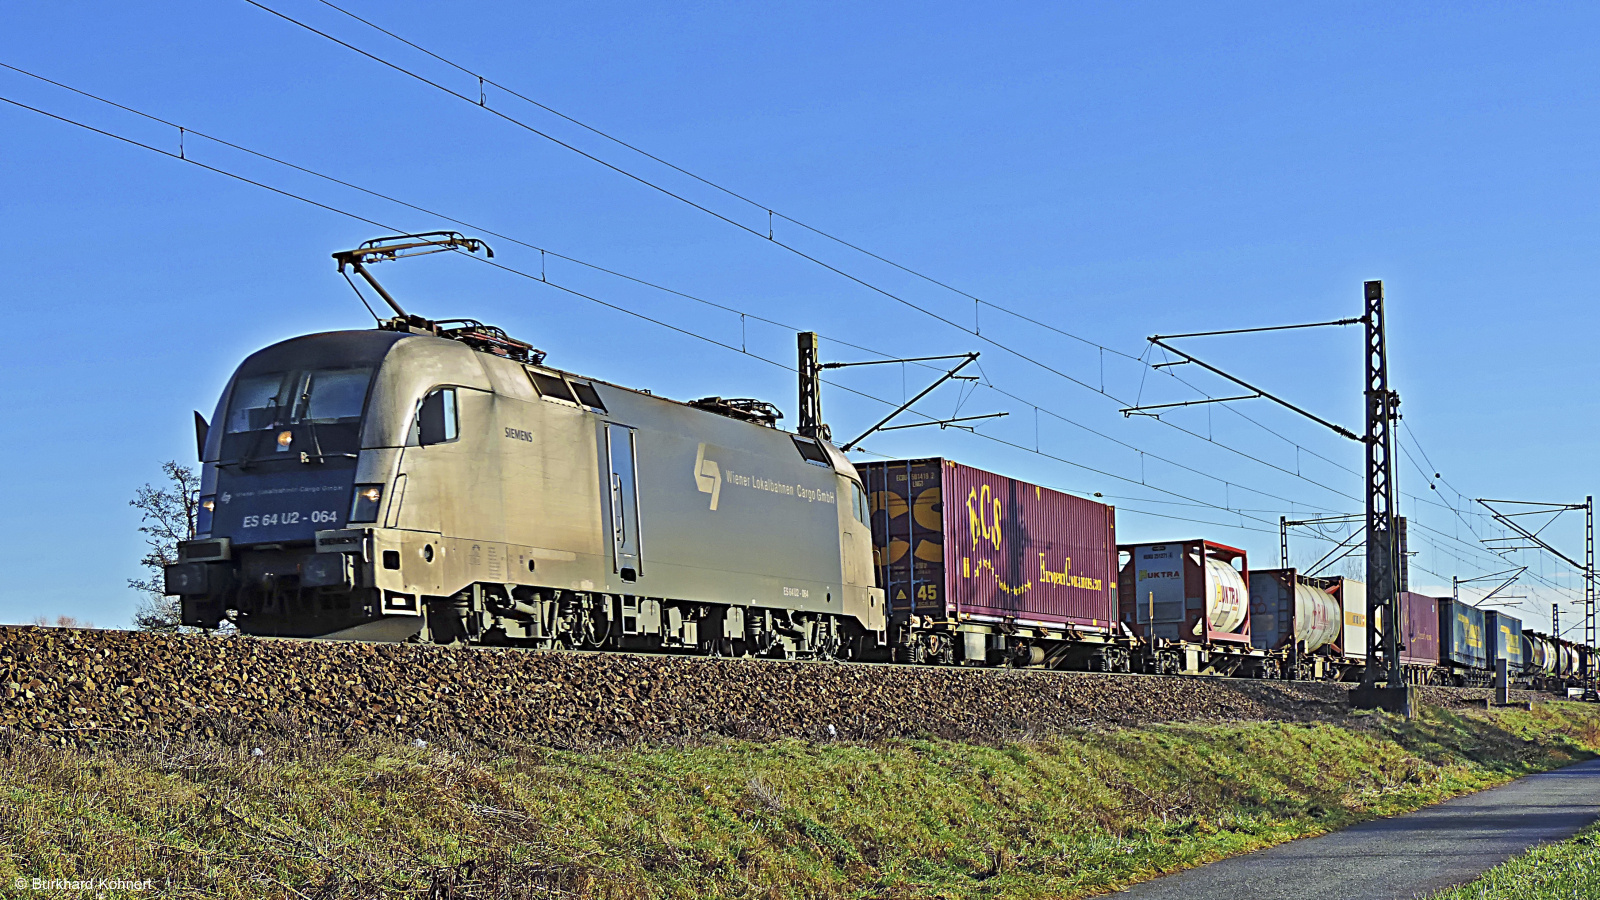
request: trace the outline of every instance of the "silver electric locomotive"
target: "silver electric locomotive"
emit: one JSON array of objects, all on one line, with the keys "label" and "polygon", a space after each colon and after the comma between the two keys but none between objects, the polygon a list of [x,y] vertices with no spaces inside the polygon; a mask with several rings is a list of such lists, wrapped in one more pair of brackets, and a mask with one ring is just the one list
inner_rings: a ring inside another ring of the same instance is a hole
[{"label": "silver electric locomotive", "polygon": [[197,538],[179,545],[180,561],[166,570],[166,590],[180,597],[185,624],[212,627],[229,618],[247,635],[520,644],[550,648],[679,649],[717,654],[829,657],[861,656],[883,645],[886,620],[883,592],[875,586],[867,500],[854,467],[830,442],[779,430],[776,412],[764,404],[713,398],[686,404],[544,366],[543,354],[479,322],[437,323],[406,315],[360,264],[442,244],[469,249],[474,242],[454,236],[386,239],[336,257],[377,286],[399,315],[370,331],[345,331],[296,337],[250,355],[231,378],[209,423],[200,420],[203,468]]}]

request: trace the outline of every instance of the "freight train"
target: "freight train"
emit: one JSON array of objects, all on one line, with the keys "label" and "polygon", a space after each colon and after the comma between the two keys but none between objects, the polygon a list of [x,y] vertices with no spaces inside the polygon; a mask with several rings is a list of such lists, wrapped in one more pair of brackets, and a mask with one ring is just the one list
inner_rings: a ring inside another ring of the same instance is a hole
[{"label": "freight train", "polygon": [[[1119,545],[1114,507],[939,458],[853,464],[825,435],[783,431],[770,403],[717,397],[681,402],[546,365],[544,353],[474,320],[435,322],[406,314],[359,263],[432,243],[470,248],[467,238],[419,241],[409,237],[376,241],[338,257],[372,282],[397,313],[373,330],[309,334],[269,346],[245,358],[224,388],[211,419],[195,414],[202,477],[196,531],[164,573],[186,625],[212,629],[226,619],[250,635],[823,659],[1359,681],[1366,655],[1365,590],[1360,581],[1249,567],[1245,551],[1204,539]],[[1581,682],[1593,652],[1452,600],[1405,593],[1401,603],[1404,669],[1415,684],[1484,684],[1499,657],[1516,660],[1512,672],[1551,690]]]}]

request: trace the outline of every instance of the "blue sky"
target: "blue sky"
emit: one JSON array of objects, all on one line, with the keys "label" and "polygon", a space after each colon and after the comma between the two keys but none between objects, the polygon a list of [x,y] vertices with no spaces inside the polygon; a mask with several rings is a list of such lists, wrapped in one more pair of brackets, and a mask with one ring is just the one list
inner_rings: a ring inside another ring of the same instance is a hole
[{"label": "blue sky", "polygon": [[[532,244],[823,336],[828,359],[907,355],[980,351],[984,383],[965,397],[946,387],[919,407],[930,414],[1010,412],[977,434],[914,428],[866,442],[875,455],[941,455],[1116,502],[1123,541],[1205,536],[1246,547],[1257,565],[1276,563],[1278,516],[1361,509],[1361,447],[1260,401],[1125,420],[1117,401],[1169,402],[1236,391],[1199,373],[1178,370],[1189,386],[1141,365],[1147,335],[1358,316],[1363,279],[1387,283],[1393,380],[1405,403],[1404,509],[1416,523],[1414,584],[1437,587],[1506,567],[1476,547],[1493,530],[1462,496],[1581,502],[1596,486],[1595,332],[1598,12],[1583,4],[1144,4],[876,5],[432,4],[348,0],[348,9],[498,82],[756,200],[736,201],[491,88],[487,104],[761,232],[757,237],[243,2],[6,4],[0,11],[0,61]],[[69,614],[110,626],[127,623],[141,543],[127,499],[169,459],[193,461],[191,409],[209,412],[231,368],[250,350],[294,334],[370,324],[328,257],[383,230],[15,107],[0,103],[1,354],[10,392],[0,424],[0,539],[14,562],[0,594],[0,621]],[[793,332],[547,258],[550,280],[748,352],[743,355],[461,258],[432,257],[379,271],[415,312],[490,320],[550,352],[550,363],[675,397],[756,396],[795,408],[791,364]],[[1360,331],[1349,328],[1192,341],[1193,351],[1348,427],[1361,430]],[[188,136],[185,156],[410,231],[449,225]],[[0,95],[175,152],[177,132],[0,69]],[[474,97],[477,82],[311,0],[262,2]],[[838,435],[853,436],[887,409],[847,389],[897,401],[929,373],[891,366],[840,373],[823,406]],[[774,236],[906,301],[877,294],[765,240],[768,207],[985,299],[975,318],[973,302],[776,220]],[[1528,621],[1543,628],[1557,587],[1575,584],[1549,557],[1529,553]],[[537,273],[538,252],[492,238],[501,263]],[[1581,524],[1571,515],[1547,533],[1569,556],[1581,554]],[[1294,560],[1310,563],[1329,545],[1310,535],[1294,538]],[[1009,308],[1082,340],[1008,317]]]}]

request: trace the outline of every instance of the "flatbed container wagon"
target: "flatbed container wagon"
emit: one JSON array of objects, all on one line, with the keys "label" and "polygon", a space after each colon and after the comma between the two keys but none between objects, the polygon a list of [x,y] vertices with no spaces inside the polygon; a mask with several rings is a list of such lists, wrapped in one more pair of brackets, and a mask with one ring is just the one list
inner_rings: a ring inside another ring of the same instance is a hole
[{"label": "flatbed container wagon", "polygon": [[1343,622],[1341,635],[1337,642],[1346,659],[1359,660],[1364,664],[1367,654],[1367,587],[1364,582],[1344,576],[1320,576],[1315,581],[1339,603]]},{"label": "flatbed container wagon", "polygon": [[1524,674],[1531,679],[1535,688],[1544,688],[1546,680],[1555,676],[1558,663],[1559,651],[1555,643],[1549,637],[1526,629],[1522,635]]},{"label": "flatbed container wagon", "polygon": [[1580,645],[1560,637],[1553,639],[1554,648],[1553,661],[1554,676],[1563,684],[1570,684],[1582,676],[1585,659],[1581,652]]},{"label": "flatbed container wagon", "polygon": [[1508,667],[1508,677],[1515,679],[1521,675],[1524,664],[1521,620],[1500,611],[1490,610],[1484,612],[1485,624],[1485,641],[1488,658],[1487,667],[1492,675],[1496,672],[1500,659],[1506,660]]},{"label": "flatbed container wagon", "polygon": [[1124,625],[1155,648],[1153,674],[1200,674],[1270,676],[1277,667],[1277,656],[1252,645],[1249,587],[1250,572],[1245,551],[1214,542],[1198,539],[1184,541],[1123,545],[1118,550],[1127,557],[1119,575],[1120,614]]},{"label": "flatbed container wagon", "polygon": [[1364,647],[1365,627],[1349,629],[1341,600],[1334,595],[1341,585],[1338,580],[1308,577],[1291,568],[1251,571],[1249,579],[1249,594],[1252,644],[1259,649],[1282,652],[1283,675],[1300,680],[1341,680],[1365,653],[1350,654],[1345,644],[1352,639]]},{"label": "flatbed container wagon", "polygon": [[1117,560],[1113,507],[941,458],[863,463],[859,466],[871,513],[875,565],[888,602],[896,656],[904,660],[1128,670],[1130,641],[1116,622]]},{"label": "flatbed container wagon", "polygon": [[1220,641],[1247,645],[1251,643],[1249,589],[1250,576],[1245,551],[1203,539],[1162,543],[1127,545],[1118,548],[1130,556],[1121,571],[1121,610],[1124,622],[1133,626],[1138,634],[1165,640],[1204,643]]}]

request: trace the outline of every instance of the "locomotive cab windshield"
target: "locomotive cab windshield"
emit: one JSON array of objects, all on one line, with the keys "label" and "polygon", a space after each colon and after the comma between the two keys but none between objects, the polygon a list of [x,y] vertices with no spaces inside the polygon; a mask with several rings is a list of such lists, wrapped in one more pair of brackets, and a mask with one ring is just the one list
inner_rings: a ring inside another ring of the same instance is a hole
[{"label": "locomotive cab windshield", "polygon": [[353,485],[373,386],[385,355],[404,335],[382,332],[337,332],[292,339],[262,350],[243,361],[220,400],[205,442],[203,496],[196,530],[199,537],[226,536],[235,545],[311,541],[316,530],[341,526],[351,509]]},{"label": "locomotive cab windshield", "polygon": [[300,452],[321,459],[331,454],[346,455],[359,451],[359,428],[373,374],[372,366],[320,369],[297,369],[243,377],[236,383],[223,424],[224,428],[218,462],[245,465],[292,453],[298,462]]}]

